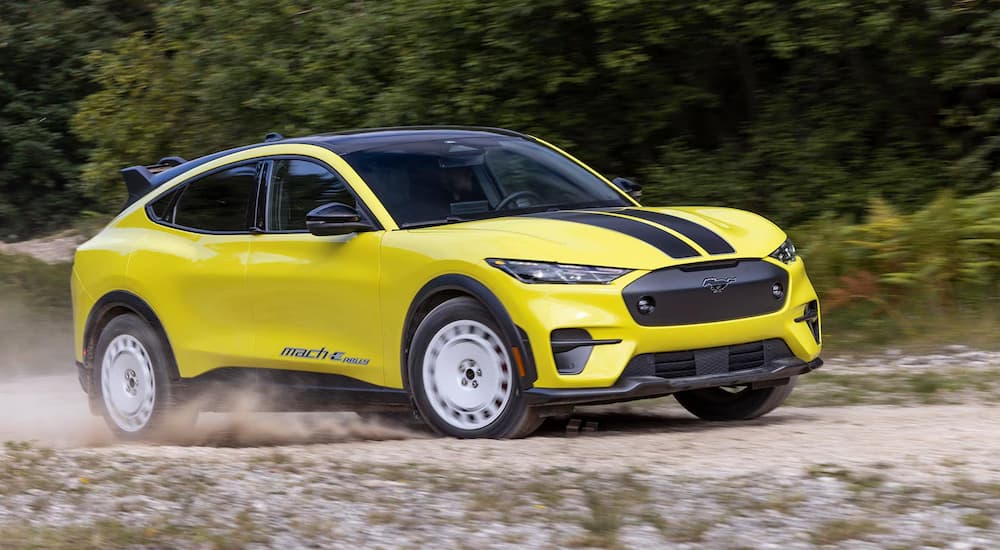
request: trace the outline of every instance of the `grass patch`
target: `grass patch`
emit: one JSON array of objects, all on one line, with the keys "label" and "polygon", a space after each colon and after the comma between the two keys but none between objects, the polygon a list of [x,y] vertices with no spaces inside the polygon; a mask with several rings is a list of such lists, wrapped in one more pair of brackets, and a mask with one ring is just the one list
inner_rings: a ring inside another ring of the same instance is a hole
[{"label": "grass patch", "polygon": [[789,514],[799,508],[806,500],[806,496],[799,492],[781,491],[776,491],[768,496],[764,501],[758,504],[763,508],[777,511],[783,514]]},{"label": "grass patch", "polygon": [[941,403],[977,399],[983,402],[996,402],[1000,391],[1000,366],[993,368],[974,368],[956,367],[930,372],[899,372],[874,374],[854,373],[835,373],[819,371],[801,377],[797,387],[786,403],[790,406],[808,407],[815,406],[846,406],[862,404],[896,405]]},{"label": "grass patch", "polygon": [[63,484],[52,477],[45,464],[53,458],[53,450],[45,448],[36,448],[25,442],[5,442],[3,452],[0,456],[0,495],[9,495],[20,494],[30,490],[38,490],[50,492],[63,488]]},{"label": "grass patch", "polygon": [[69,286],[72,267],[71,263],[60,263],[50,264],[25,255],[0,253],[0,291],[19,297],[33,307],[62,312],[68,311],[71,306]]},{"label": "grass patch", "polygon": [[505,487],[499,490],[495,486],[473,481],[465,487],[471,488],[470,498],[465,515],[468,520],[500,521],[506,525],[530,518],[534,510],[529,511],[527,499],[523,495],[527,493],[522,488],[517,486]]},{"label": "grass patch", "polygon": [[991,516],[981,512],[975,512],[962,516],[962,521],[964,525],[979,529],[989,529],[994,524],[993,519]]},{"label": "grass patch", "polygon": [[676,520],[669,520],[654,511],[644,513],[641,519],[656,528],[664,539],[677,543],[698,543],[703,541],[705,535],[715,524],[715,520],[711,518]]},{"label": "grass patch", "polygon": [[873,535],[888,533],[888,529],[874,520],[866,518],[855,518],[851,519],[837,519],[828,521],[821,524],[812,532],[811,537],[812,544],[821,545],[834,544],[849,540],[862,540]]},{"label": "grass patch", "polygon": [[[632,473],[624,473],[611,479],[609,484],[598,484],[583,482],[584,502],[590,514],[582,518],[579,522],[586,532],[585,536],[570,542],[575,545],[608,548],[617,548],[621,546],[618,537],[620,530],[625,524],[631,510],[643,510],[650,502],[649,487]],[[639,516],[638,519],[648,521],[651,518]]]},{"label": "grass patch", "polygon": [[846,484],[853,493],[858,494],[866,490],[871,490],[876,489],[883,485],[886,479],[884,474],[877,472],[858,472],[850,471],[841,467],[829,464],[818,464],[810,467],[806,472],[812,477],[829,477],[837,479]]},{"label": "grass patch", "polygon": [[540,481],[533,481],[528,483],[526,488],[528,492],[534,496],[534,500],[539,504],[548,508],[556,508],[564,502],[565,496],[562,492],[562,487],[557,484]]},{"label": "grass patch", "polygon": [[[978,349],[995,350],[1000,349],[1000,343],[995,336],[1000,330],[1000,310],[997,306],[1000,296],[984,296],[976,303],[968,303],[948,308],[931,308],[914,296],[912,305],[896,312],[896,316],[889,316],[869,303],[855,304],[851,306],[824,310],[823,321],[824,349],[829,354],[856,353],[881,349],[888,345],[914,354],[936,349],[949,344],[963,344]],[[825,297],[821,295],[820,300],[822,305]]]},{"label": "grass patch", "polygon": [[933,500],[934,504],[955,504],[974,508],[979,507],[983,500],[991,501],[1000,499],[1000,483],[980,482],[965,478],[959,478],[953,482],[951,486],[935,492]]},{"label": "grass patch", "polygon": [[615,495],[608,495],[594,489],[586,489],[585,494],[585,501],[591,515],[581,520],[580,524],[587,532],[586,536],[574,542],[578,545],[605,548],[617,548],[621,545],[618,540],[618,534],[624,523],[624,508]]},{"label": "grass patch", "polygon": [[154,524],[147,526],[131,526],[116,520],[100,520],[88,525],[54,526],[34,526],[26,525],[0,526],[0,538],[3,548],[10,550],[80,550],[133,547],[150,548],[172,548],[184,543],[199,547],[220,548],[242,548],[251,544],[262,544],[268,541],[257,525],[248,519],[238,516],[234,525],[222,528],[202,526],[194,527],[165,524]]}]

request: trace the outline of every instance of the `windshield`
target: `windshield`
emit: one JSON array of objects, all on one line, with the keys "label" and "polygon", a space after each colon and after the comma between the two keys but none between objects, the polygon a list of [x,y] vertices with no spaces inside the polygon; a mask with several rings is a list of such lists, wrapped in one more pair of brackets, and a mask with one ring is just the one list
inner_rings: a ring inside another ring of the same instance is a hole
[{"label": "windshield", "polygon": [[552,210],[583,208],[629,206],[627,200],[611,186],[575,162],[544,146],[519,138],[500,136],[440,138],[366,149],[347,154],[343,157],[362,176],[401,228]]}]

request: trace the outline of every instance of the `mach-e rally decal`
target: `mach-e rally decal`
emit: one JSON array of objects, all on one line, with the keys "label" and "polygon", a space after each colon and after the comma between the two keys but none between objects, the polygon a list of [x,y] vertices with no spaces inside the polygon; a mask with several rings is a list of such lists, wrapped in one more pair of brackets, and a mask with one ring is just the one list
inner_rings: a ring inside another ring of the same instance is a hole
[{"label": "mach-e rally decal", "polygon": [[316,349],[293,347],[284,347],[280,354],[283,357],[290,357],[308,359],[327,360],[349,364],[364,365],[368,365],[371,359],[348,356],[345,352],[338,351],[330,352],[324,347]]}]

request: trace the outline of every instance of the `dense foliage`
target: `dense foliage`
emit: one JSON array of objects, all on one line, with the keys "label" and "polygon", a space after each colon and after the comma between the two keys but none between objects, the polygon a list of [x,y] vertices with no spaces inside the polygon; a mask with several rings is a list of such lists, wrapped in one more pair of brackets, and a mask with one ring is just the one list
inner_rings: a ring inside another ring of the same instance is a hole
[{"label": "dense foliage", "polygon": [[[655,2],[648,0],[500,0],[488,2],[313,0],[236,0],[224,3],[184,0],[160,3],[46,0],[35,2],[0,1],[0,235],[40,231],[91,204],[111,212],[123,198],[117,171],[124,166],[175,154],[189,157],[258,140],[269,130],[291,135],[377,125],[454,123],[507,126],[547,138],[610,174],[631,175],[645,184],[649,204],[704,202],[754,209],[786,224],[798,225],[828,211],[857,220],[877,196],[911,212],[947,188],[960,197],[997,187],[1000,156],[1000,3],[989,0],[912,0]],[[79,141],[66,132],[67,118],[75,111],[72,126]]]},{"label": "dense foliage", "polygon": [[84,57],[91,50],[111,47],[116,37],[125,36],[138,26],[149,24],[148,10],[141,2],[106,0],[87,2],[66,2],[55,0],[14,1],[0,0],[0,241],[63,227],[86,207],[86,197],[77,184],[80,166],[86,159],[85,147],[70,132],[69,121],[82,97],[96,89]]},{"label": "dense foliage", "polygon": [[823,306],[829,311],[866,302],[883,316],[898,317],[916,304],[920,309],[943,314],[962,308],[985,306],[990,309],[1000,308],[1000,188],[989,192],[959,199],[951,192],[944,192],[922,209],[909,214],[903,213],[882,199],[872,200],[864,223],[851,225],[847,220],[827,215],[795,229],[794,236],[805,253],[811,278],[816,286],[825,290]]},{"label": "dense foliage", "polygon": [[771,1],[663,2],[636,0],[508,0],[485,2],[315,0],[241,0],[225,3],[188,0],[166,3],[156,11],[154,32],[134,35],[89,59],[101,91],[85,99],[74,122],[80,135],[96,146],[85,176],[88,193],[110,205],[118,201],[116,169],[125,164],[154,160],[168,153],[194,156],[221,147],[256,141],[268,130],[291,135],[373,125],[461,123],[507,126],[539,135],[561,144],[606,172],[639,177],[647,186],[650,203],[722,202],[763,212],[784,223],[800,223],[823,211],[859,216],[874,195],[911,209],[931,199],[939,189],[951,188],[961,195],[994,188],[999,159],[1000,11],[996,2],[828,0]]}]

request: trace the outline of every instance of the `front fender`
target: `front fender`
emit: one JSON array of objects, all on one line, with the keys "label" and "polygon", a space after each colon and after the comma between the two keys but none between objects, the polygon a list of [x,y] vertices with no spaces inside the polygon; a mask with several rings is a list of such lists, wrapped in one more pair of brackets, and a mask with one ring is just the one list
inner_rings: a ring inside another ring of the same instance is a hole
[{"label": "front fender", "polygon": [[505,338],[514,348],[515,360],[518,364],[521,389],[530,389],[538,377],[531,345],[527,334],[516,325],[499,298],[482,283],[471,277],[459,274],[447,274],[436,277],[424,285],[414,297],[406,314],[400,346],[400,366],[404,388],[409,388],[407,369],[410,342],[420,322],[434,307],[455,296],[466,295],[476,299],[486,307],[498,324]]}]

